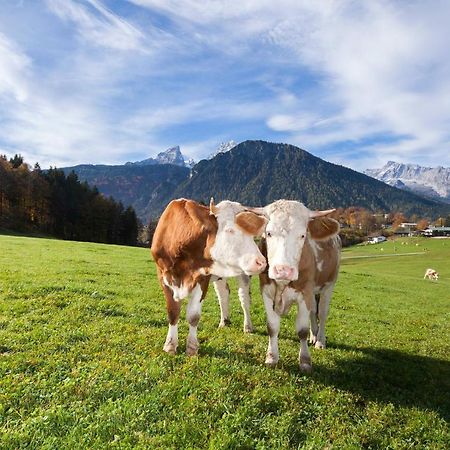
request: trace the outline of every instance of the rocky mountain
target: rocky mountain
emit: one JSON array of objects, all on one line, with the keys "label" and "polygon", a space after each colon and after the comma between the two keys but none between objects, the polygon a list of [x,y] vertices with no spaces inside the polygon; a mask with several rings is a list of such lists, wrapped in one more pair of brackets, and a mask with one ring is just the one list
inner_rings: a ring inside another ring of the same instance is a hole
[{"label": "rocky mountain", "polygon": [[230,140],[230,141],[221,143],[216,150],[216,151],[209,155],[207,159],[211,159],[221,153],[225,153],[229,151],[237,145],[237,144],[234,140]]},{"label": "rocky mountain", "polygon": [[192,159],[186,160],[180,150],[180,146],[176,146],[168,149],[164,151],[159,153],[156,158],[148,158],[144,160],[135,162],[127,162],[126,165],[131,166],[142,166],[162,164],[171,164],[182,167],[191,167],[194,163]]},{"label": "rocky mountain", "polygon": [[311,208],[327,209],[333,207],[361,206],[374,211],[401,211],[408,215],[415,214],[432,218],[450,213],[450,206],[434,200],[426,199],[408,191],[397,189],[364,174],[324,161],[297,147],[286,144],[278,144],[261,141],[245,141],[225,152],[221,152],[211,159],[202,160],[191,169],[173,164],[128,164],[120,166],[83,165],[62,169],[67,173],[74,170],[81,180],[97,186],[101,192],[134,207],[138,215],[144,223],[159,216],[170,200],[181,197],[191,198],[208,203],[211,196],[218,202],[224,199],[239,201],[245,204],[257,206],[266,204],[281,198],[300,200]]},{"label": "rocky mountain", "polygon": [[225,153],[221,153],[212,159],[200,161],[192,170],[190,178],[183,182],[170,198],[183,197],[193,198],[207,202],[212,194],[218,202],[223,199],[235,200],[250,205],[263,205],[280,198],[295,199],[303,202],[311,208],[320,208],[360,206],[376,211],[401,211],[408,215],[413,213],[432,217],[450,212],[450,207],[439,202],[423,198],[412,193],[394,188],[368,176],[344,167],[324,161],[297,147],[286,144],[278,144],[261,141],[245,141]]},{"label": "rocky mountain", "polygon": [[403,164],[392,161],[388,161],[381,169],[367,169],[364,173],[397,188],[411,191],[426,197],[436,199],[450,203],[450,168],[440,166],[433,168],[410,164]]}]

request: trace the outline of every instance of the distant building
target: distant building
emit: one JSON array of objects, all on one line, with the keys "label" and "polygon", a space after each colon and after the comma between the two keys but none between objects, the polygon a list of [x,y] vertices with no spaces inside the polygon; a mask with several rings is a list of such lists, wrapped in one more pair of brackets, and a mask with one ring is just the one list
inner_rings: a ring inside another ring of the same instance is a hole
[{"label": "distant building", "polygon": [[413,236],[415,233],[417,225],[417,223],[409,222],[402,222],[395,231],[394,233],[397,235],[406,236]]},{"label": "distant building", "polygon": [[422,235],[425,236],[429,237],[440,236],[450,236],[450,227],[443,227],[429,226],[428,228],[422,231]]},{"label": "distant building", "polygon": [[376,236],[368,239],[368,243],[371,244],[375,244],[383,242],[387,240],[388,239],[384,236]]},{"label": "distant building", "polygon": [[413,229],[414,227],[414,230],[417,226],[417,223],[407,222],[405,222],[400,224],[400,227]]}]

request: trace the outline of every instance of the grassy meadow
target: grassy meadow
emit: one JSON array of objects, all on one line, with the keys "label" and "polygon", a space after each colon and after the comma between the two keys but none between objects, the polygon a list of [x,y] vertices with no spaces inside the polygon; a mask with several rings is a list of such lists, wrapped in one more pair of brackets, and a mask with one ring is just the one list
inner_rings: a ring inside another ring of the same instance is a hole
[{"label": "grassy meadow", "polygon": [[[391,448],[450,449],[450,239],[399,238],[394,242],[344,249],[340,276],[330,310],[326,350],[312,349],[313,374],[300,375],[297,360],[299,347],[294,330],[294,311],[283,319],[280,335],[280,362],[276,370],[264,367],[267,342],[264,309],[255,278],[252,285],[254,334],[242,334],[242,316],[234,283],[232,282],[231,327],[218,330],[219,308],[212,288],[205,301],[199,328],[200,357],[187,358],[184,354],[188,323],[181,317],[179,355],[166,355],[162,350],[167,330],[164,299],[155,276],[155,266],[147,249],[0,235],[0,449],[76,449],[131,448],[154,449],[256,449]],[[428,266],[441,272],[438,283],[422,279]]]}]

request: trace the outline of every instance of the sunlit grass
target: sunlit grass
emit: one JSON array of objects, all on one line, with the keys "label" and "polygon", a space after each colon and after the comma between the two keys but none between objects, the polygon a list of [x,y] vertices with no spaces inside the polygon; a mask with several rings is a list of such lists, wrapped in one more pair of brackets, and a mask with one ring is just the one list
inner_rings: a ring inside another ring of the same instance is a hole
[{"label": "sunlit grass", "polygon": [[[341,273],[332,302],[327,333],[329,347],[323,351],[312,349],[314,372],[311,376],[300,375],[297,364],[298,346],[294,331],[293,312],[283,320],[280,335],[280,364],[275,370],[263,366],[267,340],[263,305],[254,279],[252,312],[255,334],[242,334],[242,317],[235,287],[232,282],[232,326],[218,330],[219,309],[211,288],[204,305],[199,334],[201,344],[199,357],[187,358],[183,353],[188,324],[181,323],[179,355],[172,357],[161,352],[166,332],[165,305],[148,249],[7,236],[0,236],[0,448],[81,448],[320,448],[450,448],[448,421],[450,417],[450,240],[407,238],[371,246],[360,246],[344,250]],[[435,268],[442,275],[437,283],[422,279],[427,267]]]}]

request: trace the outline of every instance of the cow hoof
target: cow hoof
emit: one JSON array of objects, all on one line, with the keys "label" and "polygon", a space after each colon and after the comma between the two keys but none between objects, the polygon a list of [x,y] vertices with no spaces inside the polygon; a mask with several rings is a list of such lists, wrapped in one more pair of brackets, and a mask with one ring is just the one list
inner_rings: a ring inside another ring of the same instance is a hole
[{"label": "cow hoof", "polygon": [[164,351],[169,354],[174,355],[176,354],[177,350],[177,345],[175,344],[171,341],[167,342],[166,342],[163,348]]},{"label": "cow hoof", "polygon": [[221,320],[219,324],[219,328],[221,328],[226,327],[231,325],[231,321],[228,319],[224,319],[226,320]]},{"label": "cow hoof", "polygon": [[198,342],[190,340],[187,341],[186,352],[187,356],[195,356],[198,354],[198,350],[199,346]]},{"label": "cow hoof", "polygon": [[300,363],[300,371],[303,373],[310,373],[312,372],[312,368],[311,364],[305,363]]},{"label": "cow hoof", "polygon": [[265,363],[267,367],[273,368],[276,367],[277,363],[278,363],[278,359],[275,358],[272,354],[268,354],[266,357]]},{"label": "cow hoof", "polygon": [[313,335],[310,335],[309,342],[312,345],[316,344],[317,340],[317,336]]},{"label": "cow hoof", "polygon": [[326,345],[325,342],[320,341],[316,341],[315,344],[315,348],[320,349],[325,349]]},{"label": "cow hoof", "polygon": [[254,330],[252,324],[248,324],[244,325],[244,333],[253,333]]}]

